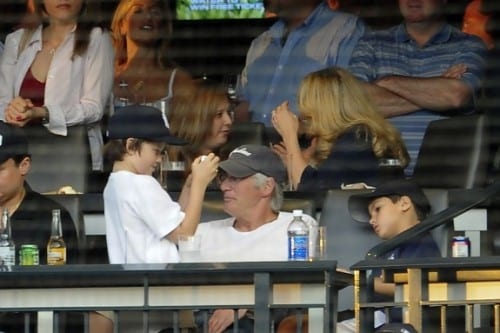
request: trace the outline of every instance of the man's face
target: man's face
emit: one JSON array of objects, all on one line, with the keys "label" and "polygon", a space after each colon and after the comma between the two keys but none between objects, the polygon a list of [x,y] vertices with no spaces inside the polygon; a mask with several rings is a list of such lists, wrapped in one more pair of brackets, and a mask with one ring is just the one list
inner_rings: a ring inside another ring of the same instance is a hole
[{"label": "man's face", "polygon": [[447,0],[399,0],[399,6],[401,13],[403,17],[407,23],[416,23],[432,21],[437,19],[443,14],[443,10]]},{"label": "man's face", "polygon": [[253,210],[256,205],[262,197],[262,190],[256,186],[253,176],[251,176],[244,178],[236,178],[228,175],[222,172],[219,179],[220,184],[220,188],[224,195],[224,209],[227,213],[236,218],[247,215],[249,211]]},{"label": "man's face", "polygon": [[12,158],[11,158],[6,161],[0,165],[0,205],[2,205],[16,195],[20,190],[23,186],[25,176],[29,170],[30,160],[29,158],[26,158],[17,165]]},{"label": "man's face", "polygon": [[390,239],[400,233],[402,212],[401,199],[394,204],[391,199],[387,197],[381,197],[372,201],[369,205],[368,209],[370,216],[370,223],[376,233],[380,238],[385,240]]}]

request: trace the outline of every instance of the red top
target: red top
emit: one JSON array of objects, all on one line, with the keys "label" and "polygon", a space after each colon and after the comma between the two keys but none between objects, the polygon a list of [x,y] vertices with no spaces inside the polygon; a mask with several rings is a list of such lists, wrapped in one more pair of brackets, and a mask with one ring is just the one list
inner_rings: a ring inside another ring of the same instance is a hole
[{"label": "red top", "polygon": [[44,105],[45,82],[41,82],[34,77],[32,73],[30,68],[27,72],[25,77],[21,85],[20,90],[20,96],[26,99],[30,99],[34,106],[40,107]]}]

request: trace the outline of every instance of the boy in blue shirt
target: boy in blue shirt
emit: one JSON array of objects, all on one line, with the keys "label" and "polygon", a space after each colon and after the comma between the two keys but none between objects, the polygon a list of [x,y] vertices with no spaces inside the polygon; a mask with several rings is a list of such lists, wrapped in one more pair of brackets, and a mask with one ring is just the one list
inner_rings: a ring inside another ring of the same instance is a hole
[{"label": "boy in blue shirt", "polygon": [[[349,198],[348,207],[352,218],[357,221],[370,223],[377,235],[384,240],[389,240],[416,225],[426,218],[430,211],[431,207],[427,198],[421,189],[414,181],[406,179],[398,179],[380,185],[375,191],[368,193],[353,195]],[[420,236],[404,243],[384,254],[381,258],[391,260],[405,258],[437,257],[441,256],[440,250],[430,233],[426,232]],[[393,283],[383,283],[380,271],[373,271],[374,281],[374,288],[377,299],[394,299],[395,286]],[[385,316],[379,311],[375,312],[375,327],[379,326],[385,322]],[[346,326],[352,327],[350,322],[340,322],[338,332],[351,332],[347,330],[342,330],[341,327]],[[393,321],[400,321],[400,313],[396,312],[391,316]]]}]

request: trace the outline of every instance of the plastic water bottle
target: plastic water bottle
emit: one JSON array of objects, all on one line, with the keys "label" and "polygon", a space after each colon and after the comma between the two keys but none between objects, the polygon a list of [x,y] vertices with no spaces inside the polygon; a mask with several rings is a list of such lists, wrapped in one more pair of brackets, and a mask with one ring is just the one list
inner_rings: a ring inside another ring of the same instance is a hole
[{"label": "plastic water bottle", "polygon": [[302,210],[293,210],[293,219],[289,225],[287,230],[288,234],[288,260],[298,260],[300,261],[309,259],[309,227],[305,221],[302,218],[303,213]]},{"label": "plastic water bottle", "polygon": [[4,208],[2,212],[2,216],[1,221],[2,224],[0,228],[0,266],[11,266],[15,265],[15,245],[12,238],[11,229],[10,218],[8,209]]}]

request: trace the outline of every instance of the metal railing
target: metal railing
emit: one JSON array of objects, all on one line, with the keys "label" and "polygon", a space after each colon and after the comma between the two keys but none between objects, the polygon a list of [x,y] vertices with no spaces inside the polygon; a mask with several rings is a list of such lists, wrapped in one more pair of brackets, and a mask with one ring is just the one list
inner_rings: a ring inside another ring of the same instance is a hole
[{"label": "metal railing", "polygon": [[[450,222],[454,218],[475,207],[497,196],[500,192],[500,181],[495,183],[483,189],[471,190],[463,190],[461,202],[430,217],[415,226],[393,238],[379,244],[368,251],[365,261],[355,264],[352,268],[355,272],[355,307],[357,326],[360,333],[373,331],[374,310],[383,309],[387,314],[394,313],[391,309],[398,308],[403,310],[403,319],[414,326],[420,332],[446,332],[451,322],[458,323],[460,331],[473,332],[475,322],[484,322],[483,318],[475,319],[481,307],[492,313],[494,333],[500,333],[500,259],[479,257],[469,258],[456,258],[377,260],[381,255],[437,227]],[[373,278],[370,273],[374,269],[378,270],[382,269],[384,273],[384,282],[396,282],[396,294],[393,300],[374,302],[374,287]],[[428,318],[432,317],[432,311],[437,319],[433,322]],[[456,326],[449,331],[455,332]],[[483,324],[489,327],[490,322]],[[460,310],[454,312],[452,308]],[[454,313],[459,315],[449,315]]]},{"label": "metal railing", "polygon": [[[244,309],[252,309],[254,318],[254,331],[261,333],[271,332],[271,312],[276,308],[308,309],[310,332],[335,332],[338,290],[352,283],[352,274],[336,271],[336,261],[323,260],[307,262],[266,262],[134,265],[82,265],[52,266],[15,266],[0,272],[0,312],[38,312],[38,332],[59,332],[59,314],[72,312],[113,311],[117,320],[119,312],[132,311],[142,313],[142,332],[149,332],[149,315],[155,311],[174,311],[174,332],[179,332],[179,310]],[[121,326],[119,321],[115,321],[114,330],[120,332]],[[84,324],[84,331],[88,332],[88,324]]]}]

